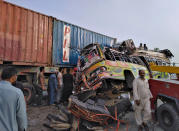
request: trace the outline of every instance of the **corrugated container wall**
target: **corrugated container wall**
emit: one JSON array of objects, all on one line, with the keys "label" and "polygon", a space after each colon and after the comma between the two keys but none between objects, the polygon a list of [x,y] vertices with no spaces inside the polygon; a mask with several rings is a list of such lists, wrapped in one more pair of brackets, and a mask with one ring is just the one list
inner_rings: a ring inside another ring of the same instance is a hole
[{"label": "corrugated container wall", "polygon": [[13,63],[11,64],[30,65],[49,65],[51,64],[52,50],[52,34],[53,18],[47,16],[18,6],[11,4],[6,2],[0,1],[0,61],[9,61]]},{"label": "corrugated container wall", "polygon": [[110,37],[91,31],[85,29],[75,25],[69,24],[69,23],[54,19],[53,32],[53,60],[52,58],[53,65],[66,66],[75,66],[77,63],[79,52],[81,49],[91,43],[97,43],[109,46],[113,44],[115,42],[115,38]]}]

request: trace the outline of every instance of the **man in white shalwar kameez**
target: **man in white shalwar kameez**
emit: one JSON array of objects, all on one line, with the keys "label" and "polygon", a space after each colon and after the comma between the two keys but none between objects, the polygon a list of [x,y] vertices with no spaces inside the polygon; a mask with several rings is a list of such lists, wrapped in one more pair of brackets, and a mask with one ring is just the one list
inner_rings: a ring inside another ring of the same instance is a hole
[{"label": "man in white shalwar kameez", "polygon": [[[152,95],[149,88],[148,80],[145,79],[145,71],[143,70],[139,70],[139,78],[136,78],[133,82],[133,93],[135,104],[134,103],[135,116],[138,127],[138,130],[141,131],[142,131],[143,128],[143,126],[146,131],[149,131],[149,129],[147,125],[147,123],[150,119],[151,121],[151,109],[150,100],[152,97]],[[142,115],[142,111],[143,113],[143,118]]]}]

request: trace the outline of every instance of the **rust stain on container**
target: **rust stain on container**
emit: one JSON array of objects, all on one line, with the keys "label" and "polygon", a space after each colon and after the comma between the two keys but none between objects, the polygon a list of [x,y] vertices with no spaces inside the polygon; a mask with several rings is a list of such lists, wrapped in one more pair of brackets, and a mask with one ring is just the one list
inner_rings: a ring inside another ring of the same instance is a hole
[{"label": "rust stain on container", "polygon": [[11,61],[14,63],[20,63],[26,65],[51,65],[52,49],[52,34],[53,18],[21,7],[0,0],[0,60],[3,61]]}]

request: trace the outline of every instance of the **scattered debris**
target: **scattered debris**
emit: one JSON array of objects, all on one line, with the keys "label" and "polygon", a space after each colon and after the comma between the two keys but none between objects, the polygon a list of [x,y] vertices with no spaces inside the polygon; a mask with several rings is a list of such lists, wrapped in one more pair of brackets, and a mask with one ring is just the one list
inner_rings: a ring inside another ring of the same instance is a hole
[{"label": "scattered debris", "polygon": [[75,87],[72,95],[70,96],[68,106],[60,105],[58,107],[58,114],[54,114],[53,112],[49,112],[47,116],[48,121],[44,121],[44,126],[50,129],[57,130],[89,130],[96,131],[108,129],[114,130],[118,130],[122,122],[128,130],[128,122],[123,119],[127,113],[133,111],[132,104],[133,104],[133,100],[131,96],[132,86],[132,82],[134,78],[138,77],[138,69],[144,68],[149,77],[149,72],[141,60],[134,56],[130,57],[122,53],[111,48],[102,46],[97,44],[90,44],[81,51],[81,56],[79,59],[77,69]]}]

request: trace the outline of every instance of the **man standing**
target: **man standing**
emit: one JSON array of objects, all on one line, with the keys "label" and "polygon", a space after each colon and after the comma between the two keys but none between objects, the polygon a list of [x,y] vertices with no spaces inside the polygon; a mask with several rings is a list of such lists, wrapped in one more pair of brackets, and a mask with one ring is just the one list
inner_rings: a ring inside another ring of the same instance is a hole
[{"label": "man standing", "polygon": [[61,97],[62,93],[63,85],[63,79],[62,68],[59,68],[59,71],[57,77],[58,83],[57,96],[57,103],[60,102]]},{"label": "man standing", "polygon": [[11,84],[15,82],[17,78],[17,72],[14,68],[8,67],[10,68],[6,68],[2,71],[0,85],[0,130],[5,131],[25,131],[27,128],[27,123],[26,106],[24,96],[21,90],[11,85]]},{"label": "man standing", "polygon": [[[144,127],[146,131],[149,131],[149,129],[147,125],[147,123],[151,118],[151,111],[150,100],[152,97],[152,95],[149,88],[148,80],[145,79],[145,71],[143,70],[139,70],[139,78],[136,78],[133,82],[133,92],[135,104],[134,105],[135,112],[135,116],[139,131],[142,131],[143,127]],[[143,119],[142,116],[142,110],[143,112]]]},{"label": "man standing", "polygon": [[64,85],[62,98],[62,102],[68,102],[68,99],[71,94],[72,94],[73,86],[73,76],[74,75],[70,74],[70,68],[67,68],[67,73],[63,75],[63,83]]},{"label": "man standing", "polygon": [[44,69],[44,67],[40,67],[40,72],[38,76],[38,86],[37,87],[35,86],[38,96],[38,99],[36,100],[38,105],[42,105],[43,93],[44,90],[46,90],[45,85]]},{"label": "man standing", "polygon": [[55,72],[51,74],[48,81],[48,91],[49,101],[49,105],[53,105],[55,101],[56,94],[58,83],[57,82],[56,73]]},{"label": "man standing", "polygon": [[42,90],[46,90],[45,85],[45,81],[44,72],[44,70],[45,72],[44,67],[40,67],[40,72],[38,77],[38,81],[40,86]]}]

